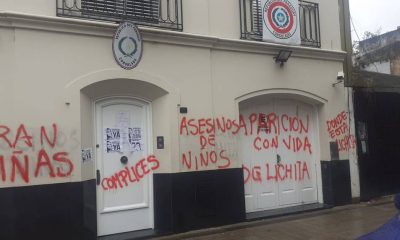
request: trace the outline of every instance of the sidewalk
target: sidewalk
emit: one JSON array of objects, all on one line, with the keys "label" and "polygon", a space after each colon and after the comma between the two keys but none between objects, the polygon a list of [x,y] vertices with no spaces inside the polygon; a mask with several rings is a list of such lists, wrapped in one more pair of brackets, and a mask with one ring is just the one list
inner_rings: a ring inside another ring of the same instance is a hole
[{"label": "sidewalk", "polygon": [[334,239],[354,239],[358,237],[374,230],[383,224],[397,213],[396,209],[391,198],[385,198],[373,203],[363,203],[343,206],[330,209],[313,212],[249,222],[195,231],[163,237],[153,239],[158,240],[193,239],[198,240],[259,240],[281,240],[302,239],[317,240],[325,239],[329,240]]}]

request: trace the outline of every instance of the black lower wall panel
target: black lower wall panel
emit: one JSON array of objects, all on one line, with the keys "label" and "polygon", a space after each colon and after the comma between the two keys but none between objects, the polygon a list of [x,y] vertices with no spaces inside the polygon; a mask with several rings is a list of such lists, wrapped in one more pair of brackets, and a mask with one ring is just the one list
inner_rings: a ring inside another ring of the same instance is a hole
[{"label": "black lower wall panel", "polygon": [[[29,239],[52,240],[97,240],[96,187],[95,180],[82,182],[54,184],[23,187],[4,188],[0,189],[0,240],[24,240]],[[241,168],[233,169],[167,174],[154,174],[154,206],[155,230],[159,233],[175,233],[198,229],[236,223],[245,220],[245,210],[243,172]]]},{"label": "black lower wall panel", "polygon": [[[93,223],[84,222],[85,208],[83,205],[83,182],[67,183],[24,187],[4,188],[0,189],[0,239],[11,240],[24,240],[28,239],[53,240],[69,240],[74,239],[78,240],[83,239],[87,240],[96,239],[96,233],[92,229],[88,229],[88,225],[93,226]],[[84,183],[91,185],[90,181]]]},{"label": "black lower wall panel", "polygon": [[245,220],[245,204],[244,195],[243,172],[240,167],[235,169],[204,171],[169,174],[154,174],[155,206],[155,226],[156,230],[161,230],[165,232],[183,232],[198,229],[218,226],[240,222]]},{"label": "black lower wall panel", "polygon": [[83,182],[82,181],[83,194],[82,192],[83,202],[83,233],[84,239],[92,240],[97,239],[97,214],[96,191],[97,187],[95,179],[87,181]]},{"label": "black lower wall panel", "polygon": [[338,206],[352,203],[351,188],[350,168],[348,160],[334,160],[330,161],[321,161],[322,183],[324,203],[331,205]]},{"label": "black lower wall panel", "polygon": [[153,181],[154,187],[154,227],[157,233],[173,233],[172,222],[173,222],[172,215],[173,217],[172,210],[172,184],[173,174],[154,174],[153,177],[154,177]]}]

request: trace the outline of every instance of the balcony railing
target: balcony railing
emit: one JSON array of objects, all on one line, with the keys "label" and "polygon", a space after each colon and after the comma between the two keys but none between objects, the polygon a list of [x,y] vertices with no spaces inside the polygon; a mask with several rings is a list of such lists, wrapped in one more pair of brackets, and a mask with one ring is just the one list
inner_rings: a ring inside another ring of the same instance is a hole
[{"label": "balcony railing", "polygon": [[182,16],[182,0],[57,0],[57,16],[97,20],[112,22],[131,21],[139,25],[176,30],[182,31],[183,27]]},{"label": "balcony railing", "polygon": [[[299,1],[299,12],[301,44],[304,46],[320,48],[321,47],[320,32],[319,9],[318,5],[319,4],[305,1]],[[241,29],[241,39],[244,39],[260,41],[262,40],[263,27],[262,8],[261,4],[261,0],[239,0],[240,7]]]}]

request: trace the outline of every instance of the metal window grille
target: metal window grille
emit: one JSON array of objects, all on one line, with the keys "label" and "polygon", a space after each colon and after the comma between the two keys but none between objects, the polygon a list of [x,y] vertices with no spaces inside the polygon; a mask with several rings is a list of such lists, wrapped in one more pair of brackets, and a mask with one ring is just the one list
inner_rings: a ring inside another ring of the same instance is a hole
[{"label": "metal window grille", "polygon": [[57,16],[76,18],[80,18],[107,21],[118,22],[128,20],[140,25],[179,30],[183,30],[182,15],[182,0],[57,0]]},{"label": "metal window grille", "polygon": [[[300,28],[301,44],[305,46],[321,48],[320,32],[319,9],[318,3],[314,3],[305,1],[299,1],[299,16]],[[241,32],[241,39],[255,40],[260,41],[262,40],[262,36],[263,30],[262,31],[263,24],[262,11],[261,0],[239,0],[240,8]]]}]

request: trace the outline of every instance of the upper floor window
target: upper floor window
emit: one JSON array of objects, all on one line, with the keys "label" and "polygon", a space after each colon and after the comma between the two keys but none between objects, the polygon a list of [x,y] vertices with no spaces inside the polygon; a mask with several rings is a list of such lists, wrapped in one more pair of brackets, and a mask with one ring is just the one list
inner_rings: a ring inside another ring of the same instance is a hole
[{"label": "upper floor window", "polygon": [[[319,10],[318,4],[310,2],[304,1],[299,0],[299,17],[300,31],[301,45],[305,46],[314,47],[321,47],[320,33]],[[240,4],[241,36],[242,39],[254,40],[261,41],[263,32],[263,22],[261,0],[239,0]]]},{"label": "upper floor window", "polygon": [[97,20],[118,22],[126,20],[131,21],[139,25],[149,26],[179,30],[183,30],[182,19],[182,0],[57,0],[57,16],[91,19]]}]

